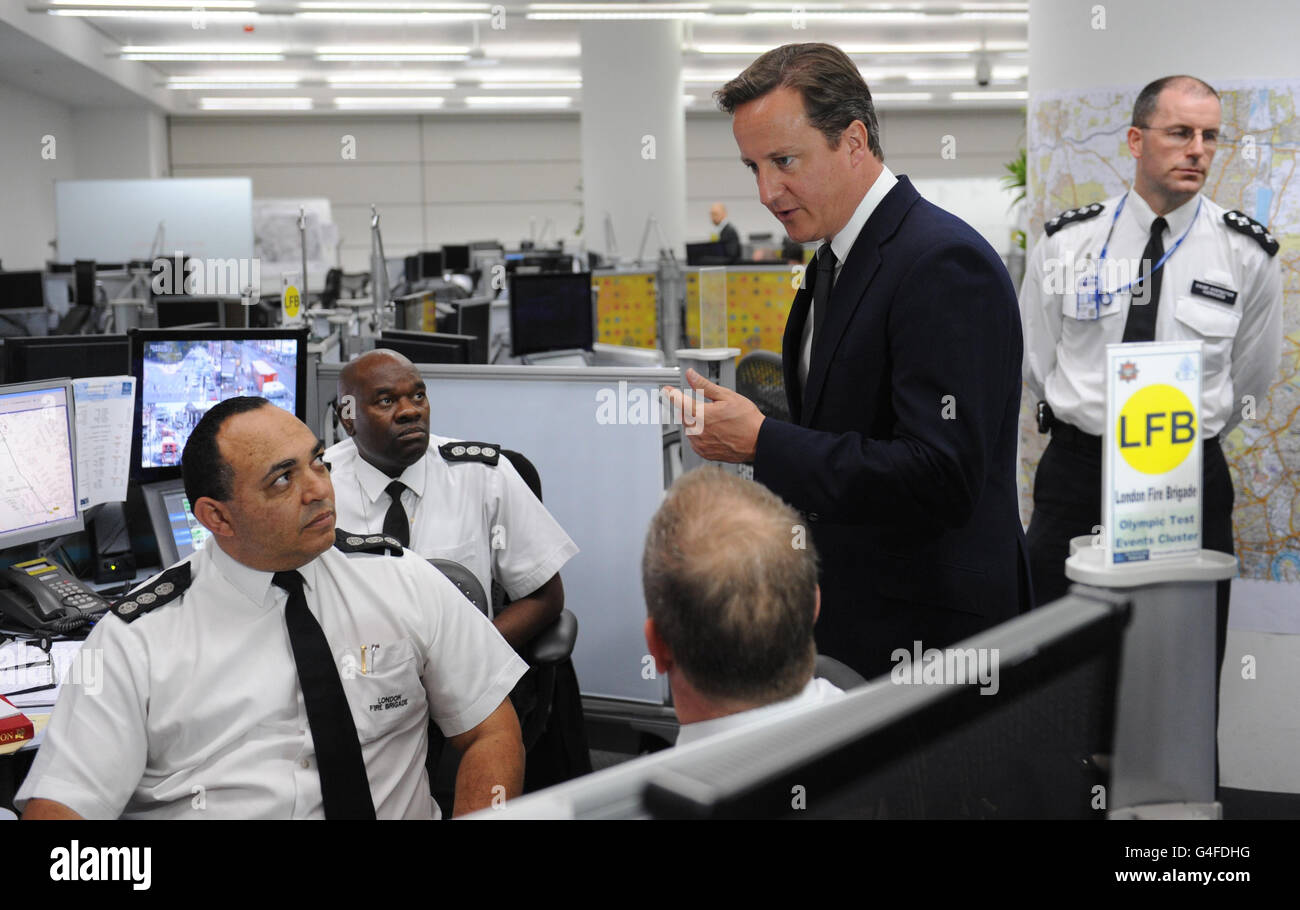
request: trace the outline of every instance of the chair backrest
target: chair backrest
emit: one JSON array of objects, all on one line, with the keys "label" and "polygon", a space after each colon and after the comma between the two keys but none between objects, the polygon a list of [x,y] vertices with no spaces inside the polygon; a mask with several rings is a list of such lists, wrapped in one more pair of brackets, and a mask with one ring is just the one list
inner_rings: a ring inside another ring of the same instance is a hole
[{"label": "chair backrest", "polygon": [[814,672],[814,677],[825,679],[832,684],[845,691],[865,684],[867,680],[851,668],[839,661],[826,655],[817,654]]},{"label": "chair backrest", "polygon": [[764,416],[789,421],[790,417],[784,386],[784,376],[781,355],[765,350],[756,350],[741,359],[736,368],[736,391],[753,402]]},{"label": "chair backrest", "polygon": [[481,584],[475,575],[464,566],[451,560],[432,558],[427,561],[443,573],[479,611],[490,618],[489,602]]},{"label": "chair backrest", "polygon": [[342,269],[332,268],[327,271],[323,288],[320,294],[320,304],[327,308],[333,307],[340,297],[342,278]]},{"label": "chair backrest", "polygon": [[538,499],[542,501],[542,490],[539,472],[529,459],[516,451],[501,449],[501,453],[506,457]]}]

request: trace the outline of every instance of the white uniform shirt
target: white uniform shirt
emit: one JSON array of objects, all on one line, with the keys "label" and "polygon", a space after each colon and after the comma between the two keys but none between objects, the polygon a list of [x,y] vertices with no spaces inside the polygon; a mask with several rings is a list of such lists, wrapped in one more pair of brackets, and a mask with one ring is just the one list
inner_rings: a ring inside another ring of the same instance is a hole
[{"label": "white uniform shirt", "polygon": [[[835,256],[834,281],[837,281],[846,260],[862,229],[875,209],[888,193],[898,182],[896,177],[888,167],[882,165],[882,171],[860,202],[845,227],[830,240],[831,249]],[[801,352],[798,370],[801,386],[806,386],[812,347],[812,332],[814,321],[814,304],[810,304],[801,339]],[[808,268],[816,268],[816,258],[809,263]],[[821,252],[824,242],[818,249],[818,256]]]},{"label": "white uniform shirt", "polygon": [[[407,488],[402,494],[402,503],[411,525],[410,548],[423,557],[454,560],[474,573],[490,597],[492,579],[496,577],[512,601],[531,594],[556,574],[579,550],[530,489],[503,454],[495,466],[477,462],[447,462],[438,451],[438,446],[454,440],[431,436],[427,454],[397,477]],[[337,527],[350,531],[382,534],[384,519],[392,501],[385,491],[392,479],[362,458],[350,437],[329,448],[325,454],[334,488]]]},{"label": "white uniform shirt", "polygon": [[[1155,333],[1156,341],[1197,340],[1203,341],[1203,434],[1206,439],[1230,431],[1241,419],[1242,397],[1249,394],[1260,402],[1278,373],[1282,336],[1282,293],[1280,265],[1257,242],[1224,224],[1222,207],[1200,194],[1167,215],[1163,243],[1167,252],[1191,226],[1184,242],[1164,263]],[[1046,400],[1057,418],[1089,434],[1102,435],[1105,414],[1105,345],[1122,342],[1132,293],[1119,293],[1092,318],[1088,296],[1077,294],[1075,281],[1089,259],[1096,261],[1115,221],[1099,286],[1106,293],[1140,276],[1139,263],[1156,216],[1139,194],[1130,191],[1126,196],[1107,199],[1101,214],[1082,222],[1067,224],[1050,237],[1043,235],[1029,258],[1020,296],[1024,338],[1024,376],[1034,400]],[[1237,292],[1231,305],[1193,291],[1193,281]],[[1127,198],[1117,220],[1113,218],[1121,198]]]},{"label": "white uniform shirt", "polygon": [[[235,561],[211,541],[189,558],[193,581],[182,596],[128,623],[107,614],[88,637],[82,649],[103,650],[102,680],[84,672],[81,683],[65,682],[38,755],[15,801],[20,808],[34,796],[61,802],[86,818],[322,818],[324,813],[315,751],[285,620],[286,593],[272,584],[272,573],[256,571]],[[360,741],[378,818],[438,818],[425,769],[429,717],[450,737],[476,727],[500,705],[527,668],[492,625],[435,569],[416,555],[347,555],[333,548],[301,568],[307,602],[339,661],[340,675]],[[367,645],[365,674],[361,672],[360,645]]]},{"label": "white uniform shirt", "polygon": [[679,730],[676,746],[681,746],[689,744],[724,731],[789,715],[840,697],[845,692],[826,680],[813,677],[799,694],[789,699],[745,711],[684,725]]}]

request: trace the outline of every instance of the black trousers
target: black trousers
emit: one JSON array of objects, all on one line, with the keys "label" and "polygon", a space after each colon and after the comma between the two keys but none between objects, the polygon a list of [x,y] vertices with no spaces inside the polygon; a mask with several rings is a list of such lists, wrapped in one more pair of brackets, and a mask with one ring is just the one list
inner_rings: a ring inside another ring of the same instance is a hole
[{"label": "black trousers", "polygon": [[[1102,452],[1100,439],[1067,427],[1055,431],[1037,469],[1034,486],[1034,509],[1027,535],[1034,592],[1039,606],[1065,596],[1070,584],[1064,573],[1064,563],[1069,554],[1069,542],[1073,537],[1092,534],[1101,523]],[[1235,555],[1232,529],[1233,485],[1220,444],[1216,438],[1203,443],[1202,547]],[[1221,670],[1225,651],[1231,581],[1227,579],[1216,584],[1216,666]]]}]

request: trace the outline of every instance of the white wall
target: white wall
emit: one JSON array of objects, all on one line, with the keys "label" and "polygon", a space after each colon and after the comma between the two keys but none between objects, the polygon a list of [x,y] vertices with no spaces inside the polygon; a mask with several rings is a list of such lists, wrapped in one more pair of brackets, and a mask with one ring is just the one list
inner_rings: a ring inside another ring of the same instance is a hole
[{"label": "white wall", "polygon": [[77,179],[153,179],[168,176],[166,137],[166,119],[159,113],[145,109],[117,109],[73,108],[73,137],[76,148]]},{"label": "white wall", "polygon": [[[41,268],[52,255],[51,240],[55,238],[54,180],[76,177],[72,113],[66,106],[0,83],[0,188],[4,217],[0,217],[0,262],[8,270]],[[52,148],[53,158],[42,157],[43,148]],[[53,143],[43,139],[47,136],[53,137]]]},{"label": "white wall", "polygon": [[[369,268],[369,203],[380,205],[385,252],[391,257],[473,239],[498,239],[508,243],[530,235],[530,219],[538,230],[551,217],[558,235],[571,244],[581,215],[579,122],[575,114],[510,117],[398,116],[383,118],[170,118],[173,175],[179,177],[251,175],[255,198],[328,197],[342,236],[342,266],[349,271]],[[1025,126],[1019,113],[886,113],[880,118],[887,161],[896,173],[907,173],[926,192],[980,229],[999,251],[1005,251],[1012,217],[995,183],[1004,162],[1013,158]],[[712,231],[707,209],[714,200],[726,203],[741,233],[780,232],[780,225],[758,202],[751,175],[740,163],[726,116],[691,115],[686,122],[687,239],[704,240]],[[636,254],[639,232],[616,238],[622,256]],[[956,158],[940,155],[944,135],[955,137]],[[355,137],[356,159],[343,158],[345,135]],[[585,226],[603,241],[603,225]]]}]

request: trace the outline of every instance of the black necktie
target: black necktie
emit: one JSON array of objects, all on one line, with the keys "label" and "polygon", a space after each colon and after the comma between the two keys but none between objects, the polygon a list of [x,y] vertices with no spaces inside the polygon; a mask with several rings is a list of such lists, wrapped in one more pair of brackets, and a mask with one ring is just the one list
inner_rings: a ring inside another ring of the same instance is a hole
[{"label": "black necktie", "polygon": [[816,278],[813,293],[813,321],[812,350],[815,351],[828,308],[828,303],[834,279],[834,270],[836,259],[829,243],[826,243],[818,254]]},{"label": "black necktie", "polygon": [[303,589],[303,579],[297,571],[276,572],[272,579],[274,585],[288,592],[286,622],[316,753],[324,810],[327,819],[376,819],[375,812],[359,740],[331,649],[320,625],[309,611]]},{"label": "black necktie", "polygon": [[1122,340],[1124,343],[1154,341],[1163,269],[1153,269],[1165,253],[1161,234],[1167,226],[1166,219],[1157,216],[1152,224],[1149,241],[1143,252],[1139,282],[1135,284]]},{"label": "black necktie", "polygon": [[385,515],[383,527],[383,533],[387,536],[391,536],[397,539],[403,547],[409,547],[410,535],[410,525],[408,517],[401,503],[401,493],[408,487],[396,480],[387,485],[385,492],[391,497],[391,504]]}]

